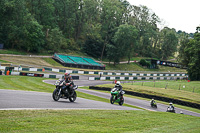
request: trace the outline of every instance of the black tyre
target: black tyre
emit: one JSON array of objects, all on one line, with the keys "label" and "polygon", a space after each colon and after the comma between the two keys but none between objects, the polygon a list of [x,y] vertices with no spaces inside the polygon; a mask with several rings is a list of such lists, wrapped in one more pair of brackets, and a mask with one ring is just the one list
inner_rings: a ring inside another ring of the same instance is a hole
[{"label": "black tyre", "polygon": [[60,98],[59,94],[58,96],[59,90],[57,87],[53,92],[52,96],[54,100],[54,101],[58,101]]},{"label": "black tyre", "polygon": [[122,106],[124,102],[124,98],[121,98],[119,104],[121,106]]},{"label": "black tyre", "polygon": [[114,104],[114,98],[115,97],[111,96],[110,101],[111,104]]},{"label": "black tyre", "polygon": [[75,91],[74,92],[73,94],[70,98],[69,96],[69,101],[72,102],[74,102],[76,99],[77,95]]}]

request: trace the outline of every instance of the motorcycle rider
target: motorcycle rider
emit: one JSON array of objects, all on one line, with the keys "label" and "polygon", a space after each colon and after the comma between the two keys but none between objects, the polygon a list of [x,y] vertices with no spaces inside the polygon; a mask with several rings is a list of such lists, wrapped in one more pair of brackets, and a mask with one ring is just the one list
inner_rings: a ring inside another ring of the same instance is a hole
[{"label": "motorcycle rider", "polygon": [[153,105],[156,103],[154,99],[153,98],[150,102],[152,106]]},{"label": "motorcycle rider", "polygon": [[121,97],[122,96],[121,91],[122,93],[122,87],[120,81],[117,81],[115,85],[115,89],[116,87],[119,92],[119,96]]},{"label": "motorcycle rider", "polygon": [[169,106],[168,108],[172,107],[173,111],[175,109],[172,102],[171,103],[170,101]]},{"label": "motorcycle rider", "polygon": [[65,73],[64,76],[64,81],[65,79],[64,83],[65,87],[64,85],[62,89],[66,89],[66,91],[68,91],[71,96],[73,93],[73,87],[74,85],[72,77],[71,78],[70,73]]}]

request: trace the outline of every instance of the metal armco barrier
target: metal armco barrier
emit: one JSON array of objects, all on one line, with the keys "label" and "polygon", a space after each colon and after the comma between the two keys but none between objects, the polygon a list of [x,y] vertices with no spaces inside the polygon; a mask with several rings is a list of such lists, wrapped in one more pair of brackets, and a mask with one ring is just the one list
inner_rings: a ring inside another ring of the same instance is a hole
[{"label": "metal armco barrier", "polygon": [[[63,78],[63,75],[56,75],[44,74],[32,73],[18,72],[11,72],[11,75],[16,75],[27,76],[38,77],[51,78]],[[79,76],[73,76],[71,77],[75,80],[79,80]]]},{"label": "metal armco barrier", "polygon": [[27,76],[40,77],[44,77],[44,74],[40,74],[28,73],[20,72],[19,76],[20,75],[23,76]]},{"label": "metal armco barrier", "polygon": [[79,76],[72,76],[72,79],[75,80],[79,80]]},{"label": "metal armco barrier", "polygon": [[[147,98],[151,99],[153,98],[157,100],[168,102],[172,102],[172,103],[186,106],[195,108],[200,109],[200,104],[189,102],[184,101],[176,99],[175,99],[164,97],[153,95],[152,95],[141,93],[129,91],[124,90],[126,94],[130,95],[134,95],[135,96]],[[90,86],[89,85],[89,89],[102,90],[107,91],[111,91],[111,88],[102,87]]]},{"label": "metal armco barrier", "polygon": [[89,77],[88,80],[184,80],[187,78],[185,77],[141,77],[137,76],[139,77]]},{"label": "metal armco barrier", "polygon": [[[181,79],[185,79],[187,78],[187,74],[186,73],[178,72],[141,72],[137,71],[133,72],[124,72],[112,71],[114,72],[108,71],[93,71],[75,70],[60,69],[52,68],[46,68],[48,67],[40,68],[27,68],[17,67],[13,67],[15,72],[24,71],[29,71],[33,72],[40,71],[38,72],[47,71],[60,72],[64,73],[79,74],[100,75],[99,76],[101,77],[89,77],[89,80],[136,80],[134,79],[143,80],[172,80]],[[0,66],[0,70],[1,69],[5,70],[7,68],[4,66]],[[103,76],[107,76],[107,77],[105,77]],[[112,76],[110,77],[108,77],[108,76]],[[53,75],[52,77],[54,77]]]}]

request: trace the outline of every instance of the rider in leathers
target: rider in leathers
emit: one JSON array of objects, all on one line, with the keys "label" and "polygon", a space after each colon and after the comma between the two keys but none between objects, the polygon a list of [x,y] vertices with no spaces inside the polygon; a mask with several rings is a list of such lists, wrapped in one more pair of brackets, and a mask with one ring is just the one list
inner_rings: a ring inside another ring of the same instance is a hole
[{"label": "rider in leathers", "polygon": [[65,73],[64,76],[64,81],[65,79],[64,84],[66,86],[63,86],[63,89],[67,89],[65,90],[68,91],[71,96],[73,93],[73,87],[74,85],[72,77],[71,78],[70,73]]},{"label": "rider in leathers", "polygon": [[153,98],[150,102],[152,106],[153,105],[156,103],[154,99]]},{"label": "rider in leathers", "polygon": [[[115,87],[116,88],[117,88],[119,92],[119,96],[121,97],[122,96],[121,91],[122,93],[122,87],[119,80],[118,82],[117,80]],[[116,96],[116,98],[117,98],[117,97]]]}]

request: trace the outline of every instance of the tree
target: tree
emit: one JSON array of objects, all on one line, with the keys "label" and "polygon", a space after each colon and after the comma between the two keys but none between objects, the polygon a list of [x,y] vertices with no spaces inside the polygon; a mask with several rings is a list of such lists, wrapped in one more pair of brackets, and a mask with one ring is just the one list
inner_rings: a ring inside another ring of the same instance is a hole
[{"label": "tree", "polygon": [[87,32],[84,33],[86,33],[85,37],[86,35],[86,40],[84,45],[83,47],[83,51],[89,55],[95,57],[95,58],[99,58],[101,55],[101,50],[103,46],[103,42],[102,38],[100,34],[101,26],[100,24],[92,24],[91,22],[91,24],[87,26]]},{"label": "tree", "polygon": [[[4,18],[0,22],[0,43],[3,43],[5,48],[9,48],[31,52],[40,52],[41,48],[50,52],[62,50],[63,51],[78,51],[82,50],[88,54],[97,58],[104,57],[109,58],[109,60],[114,60],[113,57],[116,53],[114,52],[119,49],[119,44],[115,44],[120,40],[114,42],[114,36],[117,37],[116,33],[120,25],[131,25],[137,29],[137,35],[134,35],[134,39],[131,43],[127,43],[125,47],[127,47],[124,57],[128,57],[129,62],[133,53],[135,52],[142,56],[162,58],[167,58],[169,57],[168,53],[175,53],[171,49],[168,52],[168,48],[172,48],[176,51],[176,37],[181,38],[180,34],[185,32],[179,31],[177,37],[174,30],[166,28],[160,32],[157,25],[160,21],[157,15],[145,6],[136,6],[132,5],[126,0],[0,0],[0,18]],[[190,37],[194,37],[191,32]],[[119,59],[114,59],[118,62],[119,62]],[[94,52],[98,50],[98,54]],[[90,49],[90,51],[86,50]]]},{"label": "tree", "polygon": [[56,19],[57,17],[56,21],[58,24],[59,29],[63,32],[65,36],[69,39],[73,38],[74,40],[76,37],[76,27],[78,16],[77,18],[77,13],[79,8],[80,0],[72,0],[74,1],[68,0],[56,0],[54,3],[55,11]]},{"label": "tree", "polygon": [[69,49],[69,46],[68,46],[66,38],[64,37],[61,31],[57,28],[50,30],[49,33],[48,37],[46,37],[47,41],[46,50],[50,53],[59,52],[64,50]]},{"label": "tree", "polygon": [[160,32],[162,32],[163,40],[161,46],[162,55],[162,59],[167,60],[169,57],[174,55],[174,54],[177,50],[178,43],[178,39],[176,35],[176,32],[172,29],[170,29],[166,27],[167,28],[165,28]]},{"label": "tree", "polygon": [[112,42],[112,39],[115,33],[117,27],[119,27],[122,23],[121,18],[122,20],[123,15],[123,11],[124,7],[122,3],[118,0],[102,0],[100,4],[101,6],[101,11],[100,15],[101,19],[101,26],[102,24],[101,33],[102,39],[104,40],[104,44],[102,49],[101,60],[102,60],[104,52],[105,48],[106,50],[106,45]]},{"label": "tree", "polygon": [[146,56],[151,57],[154,55],[155,49],[157,45],[158,37],[158,33],[159,31],[157,27],[157,23],[161,22],[160,21],[158,17],[158,16],[145,6],[141,6],[137,7],[138,6],[133,6],[133,13],[131,24],[135,26],[137,28],[139,36],[138,35],[139,41],[139,46],[138,44],[137,52],[142,56]]},{"label": "tree", "polygon": [[187,70],[190,80],[199,80],[200,82],[200,33],[195,33],[194,38],[195,39],[191,39],[186,45],[184,49],[184,55],[185,55],[184,57],[187,62],[186,66],[188,67]]},{"label": "tree", "polygon": [[45,32],[46,30],[47,32],[47,29],[55,28],[57,24],[56,22],[57,22],[55,18],[55,12],[54,14],[55,9],[54,4],[54,0],[26,0],[26,5],[28,6],[26,6],[29,11],[34,18],[36,19],[39,24],[43,26]]},{"label": "tree", "polygon": [[184,50],[185,50],[186,47],[189,42],[189,35],[180,31],[178,32],[179,36],[179,42],[180,42],[178,50],[178,55],[177,59],[179,63],[180,63],[182,67],[187,66],[187,64],[190,62],[186,59],[188,59],[187,56],[189,55],[186,55]]},{"label": "tree", "polygon": [[137,40],[136,39],[138,35],[138,31],[137,30],[134,26],[126,24],[122,25],[120,25],[117,31],[114,36],[113,41],[115,45],[116,48],[114,60],[115,63],[118,63],[121,57],[127,56],[128,58],[128,63],[129,63],[131,56],[134,52],[133,50],[135,45],[136,45]]},{"label": "tree", "polygon": [[10,1],[4,0],[5,1],[1,1],[1,5],[3,13],[2,15],[1,13],[2,18],[4,18],[1,22],[4,26],[2,30],[1,31],[3,34],[3,39],[2,39],[5,43],[5,47],[8,48],[16,49],[25,50],[28,52],[39,52],[40,48],[43,47],[44,41],[44,35],[42,31],[42,26],[38,24],[38,23],[31,15],[28,11],[25,5],[26,5],[24,0],[14,0]]},{"label": "tree", "polygon": [[28,52],[40,52],[40,51],[44,46],[44,40],[45,36],[43,32],[42,31],[42,26],[38,24],[38,22],[31,18],[30,14],[28,15],[26,16],[28,17],[24,17],[27,19],[27,23],[24,25],[22,29],[23,29],[23,38],[24,36],[22,43],[23,44],[22,47],[24,49]]}]

